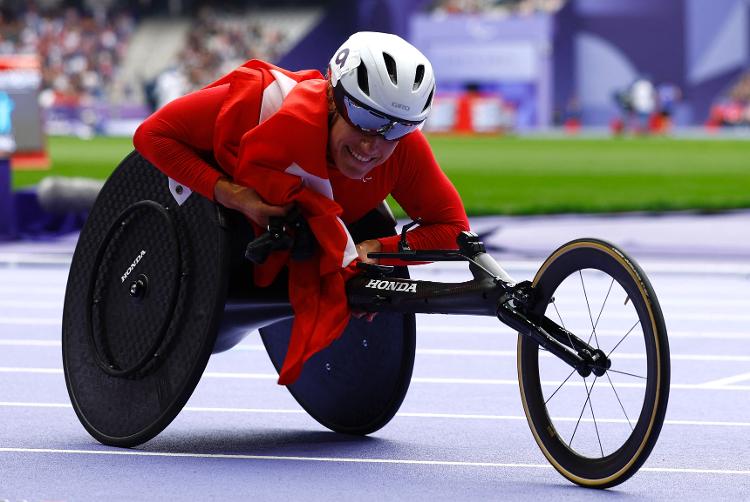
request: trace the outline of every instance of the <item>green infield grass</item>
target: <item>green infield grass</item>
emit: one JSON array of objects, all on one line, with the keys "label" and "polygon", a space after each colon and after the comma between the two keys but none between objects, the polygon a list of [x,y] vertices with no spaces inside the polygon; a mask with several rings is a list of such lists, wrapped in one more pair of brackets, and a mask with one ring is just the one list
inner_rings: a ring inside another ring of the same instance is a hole
[{"label": "green infield grass", "polygon": [[[750,141],[734,140],[695,140],[660,138],[586,139],[553,139],[502,137],[431,136],[430,141],[439,162],[459,191],[469,214],[530,214],[576,212],[656,211],[693,209],[710,211],[734,208],[750,207]],[[16,188],[30,185],[49,175],[78,176],[105,178],[132,148],[130,138],[98,138],[87,140],[65,137],[51,137],[48,142],[53,167],[47,171],[14,171],[12,184]]]}]

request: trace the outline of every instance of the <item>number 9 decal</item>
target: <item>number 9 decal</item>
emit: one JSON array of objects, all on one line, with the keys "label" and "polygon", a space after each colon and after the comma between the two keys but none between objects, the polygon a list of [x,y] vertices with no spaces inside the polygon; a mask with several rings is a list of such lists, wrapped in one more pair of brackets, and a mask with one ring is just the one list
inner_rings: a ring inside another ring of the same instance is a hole
[{"label": "number 9 decal", "polygon": [[349,50],[348,48],[344,48],[337,54],[335,59],[335,63],[338,64],[340,69],[344,66],[346,60],[349,54]]}]

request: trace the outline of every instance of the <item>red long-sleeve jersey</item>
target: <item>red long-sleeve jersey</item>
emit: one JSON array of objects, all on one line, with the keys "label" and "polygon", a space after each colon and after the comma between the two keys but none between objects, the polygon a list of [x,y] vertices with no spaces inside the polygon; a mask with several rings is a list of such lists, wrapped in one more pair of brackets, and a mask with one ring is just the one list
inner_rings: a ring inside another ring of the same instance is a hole
[{"label": "red long-sleeve jersey", "polygon": [[[346,301],[345,282],[355,271],[353,264],[358,252],[343,224],[355,221],[377,206],[390,192],[411,217],[421,217],[425,225],[409,234],[409,244],[414,249],[455,247],[455,238],[468,224],[460,199],[453,186],[439,168],[423,135],[418,131],[402,139],[389,159],[360,180],[347,179],[328,159],[329,118],[326,80],[315,71],[290,72],[260,61],[250,61],[207,88],[172,102],[146,120],[135,134],[134,143],[139,152],[169,176],[208,198],[213,198],[215,185],[221,174],[203,159],[212,158],[224,172],[239,183],[253,188],[270,204],[280,205],[293,202],[300,206],[319,244],[319,253],[309,260],[293,261],[284,253],[274,253],[265,263],[254,268],[255,282],[261,286],[269,284],[284,265],[289,267],[289,294],[295,317],[288,351],[280,373],[279,383],[288,384],[295,381],[307,359],[337,338],[347,325],[350,312]],[[397,236],[380,240],[384,251],[394,251],[397,247]]]},{"label": "red long-sleeve jersey", "polygon": [[[422,226],[408,233],[409,245],[414,249],[435,249],[456,248],[456,236],[463,230],[468,230],[468,222],[462,202],[453,185],[439,167],[426,139],[419,130],[401,139],[393,154],[386,162],[375,168],[362,180],[354,180],[346,177],[332,164],[328,164],[328,175],[332,186],[334,199],[343,209],[342,219],[346,223],[354,222],[378,205],[390,193],[411,218],[422,218]],[[215,183],[222,174],[204,160],[211,157],[214,146],[216,121],[229,93],[229,83],[203,89],[173,101],[149,117],[138,129],[134,137],[134,145],[142,155],[170,177],[213,201]],[[398,236],[380,239],[384,252],[397,251]],[[233,178],[235,165],[221,165],[228,175]],[[326,99],[324,91],[320,99]]]}]

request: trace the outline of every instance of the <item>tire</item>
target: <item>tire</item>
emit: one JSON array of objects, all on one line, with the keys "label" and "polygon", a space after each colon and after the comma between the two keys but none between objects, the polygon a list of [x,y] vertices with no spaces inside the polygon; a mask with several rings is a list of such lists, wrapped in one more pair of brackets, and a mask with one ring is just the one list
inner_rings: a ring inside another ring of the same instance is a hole
[{"label": "tire", "polygon": [[535,313],[544,314],[596,348],[600,348],[610,357],[611,366],[601,378],[592,374],[585,379],[569,366],[540,347],[531,338],[518,334],[518,376],[523,407],[533,435],[542,452],[555,469],[572,482],[586,487],[607,488],[622,483],[635,473],[647,459],[658,438],[667,408],[670,380],[670,363],[667,333],[659,304],[649,281],[636,263],[612,244],[595,239],[581,239],[567,243],[554,252],[541,267],[534,280],[536,298]]}]

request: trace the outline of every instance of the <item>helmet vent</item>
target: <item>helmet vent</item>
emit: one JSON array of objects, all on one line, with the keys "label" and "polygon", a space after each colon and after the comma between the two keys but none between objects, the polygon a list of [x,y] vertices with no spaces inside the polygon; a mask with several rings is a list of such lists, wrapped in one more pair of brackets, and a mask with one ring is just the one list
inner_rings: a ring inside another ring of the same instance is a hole
[{"label": "helmet vent", "polygon": [[360,88],[364,94],[369,96],[369,84],[367,70],[364,64],[360,64],[357,68],[357,76],[358,84]]},{"label": "helmet vent", "polygon": [[433,98],[434,92],[434,87],[433,89],[429,95],[425,105],[422,110],[422,112],[423,112],[429,108],[431,104]]},{"label": "helmet vent", "polygon": [[383,57],[390,79],[394,85],[397,85],[398,76],[397,75],[396,62],[392,56],[384,52]]},{"label": "helmet vent", "polygon": [[417,66],[414,84],[413,85],[413,90],[416,91],[420,86],[423,80],[425,72],[425,66],[421,64]]}]

